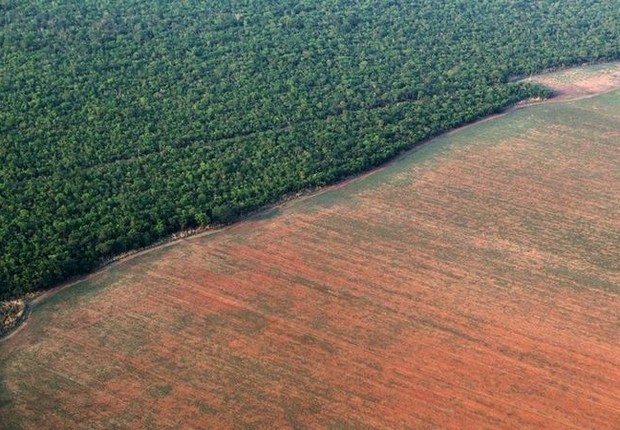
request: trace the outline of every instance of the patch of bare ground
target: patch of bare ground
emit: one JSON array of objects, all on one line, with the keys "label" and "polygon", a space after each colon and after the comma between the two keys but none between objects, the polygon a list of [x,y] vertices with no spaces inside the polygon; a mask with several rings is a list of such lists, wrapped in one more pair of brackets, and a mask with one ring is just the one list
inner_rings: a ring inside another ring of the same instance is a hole
[{"label": "patch of bare ground", "polygon": [[379,172],[307,199],[291,201],[272,216],[250,219],[219,232],[185,239],[120,262],[80,284],[45,297],[21,332],[0,345],[0,420],[10,428],[518,428],[615,429],[620,421],[620,134],[619,92],[571,103],[539,105],[440,138]]},{"label": "patch of bare ground", "polygon": [[620,87],[620,62],[610,63],[579,67],[572,69],[557,71],[531,77],[526,80],[544,85],[553,89],[556,94],[556,101],[563,101],[597,95]]}]

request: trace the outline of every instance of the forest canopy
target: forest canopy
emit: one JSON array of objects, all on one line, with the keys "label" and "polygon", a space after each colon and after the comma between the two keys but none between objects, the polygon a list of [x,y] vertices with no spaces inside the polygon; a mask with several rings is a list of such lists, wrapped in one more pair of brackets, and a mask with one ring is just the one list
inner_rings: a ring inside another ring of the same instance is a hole
[{"label": "forest canopy", "polygon": [[0,297],[16,296],[95,268],[105,258],[152,243],[176,231],[201,225],[226,223],[293,192],[327,184],[376,165],[434,135],[502,109],[524,98],[549,96],[548,90],[519,82],[514,77],[579,63],[617,59],[620,54],[620,10],[617,1],[571,0],[443,0],[357,0],[145,1],[133,0],[0,0]]}]

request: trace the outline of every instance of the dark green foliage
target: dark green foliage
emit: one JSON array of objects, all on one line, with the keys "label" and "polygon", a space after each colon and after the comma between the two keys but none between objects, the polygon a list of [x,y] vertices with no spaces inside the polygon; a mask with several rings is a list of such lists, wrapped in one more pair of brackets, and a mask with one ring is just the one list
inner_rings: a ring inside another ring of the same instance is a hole
[{"label": "dark green foliage", "polygon": [[381,163],[419,141],[498,110],[521,99],[542,94],[541,89],[508,82],[510,77],[580,62],[618,58],[620,10],[616,1],[570,0],[521,1],[515,0],[334,1],[322,0],[170,1],[0,0],[0,296],[14,295],[53,284],[71,275],[93,269],[102,258],[151,243],[179,229],[213,223],[225,223],[300,189],[326,184]]}]

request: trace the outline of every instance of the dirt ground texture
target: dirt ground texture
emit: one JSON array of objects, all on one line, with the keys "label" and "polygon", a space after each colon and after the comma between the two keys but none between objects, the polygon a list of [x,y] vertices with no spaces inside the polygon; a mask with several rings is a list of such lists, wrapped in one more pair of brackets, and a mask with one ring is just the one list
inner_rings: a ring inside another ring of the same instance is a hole
[{"label": "dirt ground texture", "polygon": [[50,296],[35,308],[23,330],[0,344],[0,428],[330,428],[334,429],[457,428],[617,429],[620,422],[620,90],[597,97],[563,103],[532,106],[435,140],[380,171],[313,197],[289,203],[220,232],[183,240],[114,265],[81,283]]},{"label": "dirt ground texture", "polygon": [[599,64],[557,72],[553,72],[528,78],[528,80],[545,85],[554,89],[557,95],[556,100],[560,101],[598,94],[620,87],[620,63],[611,63]]}]

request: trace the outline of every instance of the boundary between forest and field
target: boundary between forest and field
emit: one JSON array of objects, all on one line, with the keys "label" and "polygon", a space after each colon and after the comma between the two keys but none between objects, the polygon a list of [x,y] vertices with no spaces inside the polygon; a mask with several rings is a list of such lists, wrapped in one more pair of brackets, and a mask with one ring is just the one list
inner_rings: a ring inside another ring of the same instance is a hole
[{"label": "boundary between forest and field", "polygon": [[[242,217],[227,225],[211,225],[180,231],[151,245],[120,254],[105,261],[98,267],[88,274],[76,276],[50,289],[36,293],[30,293],[23,298],[11,300],[21,302],[13,308],[17,310],[14,315],[0,315],[1,321],[11,320],[10,326],[0,328],[0,343],[4,342],[15,336],[27,326],[29,317],[37,306],[43,303],[50,297],[66,289],[89,280],[120,264],[156,250],[162,249],[179,243],[188,238],[197,238],[223,232],[238,224],[258,218],[293,201],[302,201],[331,191],[340,189],[351,183],[359,181],[387,168],[420,149],[429,145],[442,138],[483,123],[503,117],[515,111],[534,106],[549,104],[561,104],[584,100],[604,95],[616,91],[620,88],[620,78],[616,86],[601,91],[579,95],[567,93],[557,93],[555,88],[549,87],[555,92],[552,97],[545,99],[522,100],[507,107],[499,113],[492,114],[472,122],[447,131],[439,135],[416,144],[412,147],[401,152],[382,164],[363,173],[354,175],[344,179],[334,184],[300,191],[283,196],[278,202],[256,210]],[[593,65],[584,63],[583,65],[554,71],[559,72],[575,70]],[[616,66],[620,75],[620,62],[598,63],[602,65]],[[522,80],[534,82],[539,74]]]}]

